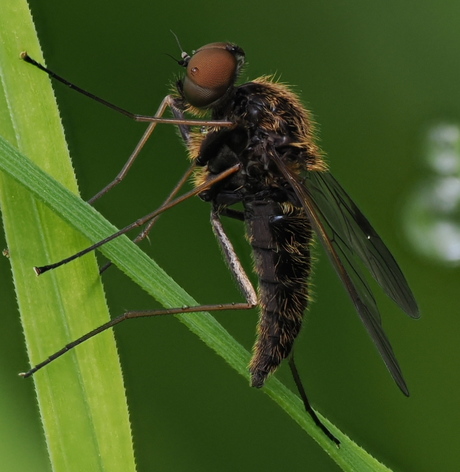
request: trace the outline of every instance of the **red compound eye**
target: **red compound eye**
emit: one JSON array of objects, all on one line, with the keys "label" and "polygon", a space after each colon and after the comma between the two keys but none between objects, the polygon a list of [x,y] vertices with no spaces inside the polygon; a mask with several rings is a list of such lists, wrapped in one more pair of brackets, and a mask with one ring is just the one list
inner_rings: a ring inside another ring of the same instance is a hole
[{"label": "red compound eye", "polygon": [[200,108],[206,108],[223,96],[230,87],[234,84],[238,71],[238,61],[235,50],[230,43],[211,43],[197,50],[190,60],[187,66],[187,74],[183,83],[183,92],[186,99],[191,105]]}]

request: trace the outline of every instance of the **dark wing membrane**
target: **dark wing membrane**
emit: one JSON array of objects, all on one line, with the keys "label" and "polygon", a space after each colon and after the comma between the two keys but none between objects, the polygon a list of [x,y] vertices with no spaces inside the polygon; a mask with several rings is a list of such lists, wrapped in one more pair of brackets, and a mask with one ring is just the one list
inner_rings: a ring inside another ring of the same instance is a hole
[{"label": "dark wing membrane", "polygon": [[393,300],[412,318],[419,318],[418,306],[405,278],[395,259],[367,219],[333,176],[329,173],[309,172],[305,180],[305,184],[315,206],[321,215],[324,222],[330,229],[331,236],[346,257],[358,256],[388,296]]},{"label": "dark wing membrane", "polygon": [[[410,316],[418,317],[417,305],[404,277],[390,253],[364,216],[331,175],[327,173],[309,173],[305,183],[301,182],[298,176],[291,172],[277,155],[273,159],[284,176],[291,186],[302,205],[341,280],[346,288],[355,306],[362,321],[378,349],[386,365],[397,384],[407,396],[409,393],[400,368],[388,339],[383,330],[376,302],[356,260],[357,255],[370,270],[372,274],[387,293],[396,293],[395,297],[398,304],[400,299],[405,300],[403,310],[408,306]],[[404,288],[393,288],[400,279]],[[365,261],[369,255],[378,262]],[[387,279],[391,281],[391,289],[385,286]],[[398,270],[392,275],[393,266]],[[383,252],[379,253],[381,247]]]}]

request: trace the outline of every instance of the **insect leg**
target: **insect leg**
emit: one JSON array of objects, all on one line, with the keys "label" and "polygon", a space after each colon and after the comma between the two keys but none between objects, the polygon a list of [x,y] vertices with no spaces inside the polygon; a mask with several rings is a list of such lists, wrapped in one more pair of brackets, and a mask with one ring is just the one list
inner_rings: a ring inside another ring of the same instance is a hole
[{"label": "insect leg", "polygon": [[[134,162],[141,149],[152,133],[157,123],[151,123],[121,171],[114,180],[98,193],[98,194],[87,202],[91,204],[97,199],[119,183],[124,178]],[[184,118],[183,110],[178,106],[176,99],[168,94],[162,102],[155,116],[161,116],[168,106],[176,118],[180,119]],[[195,165],[192,165],[176,185],[163,203],[164,205],[170,202],[189,178],[193,172]],[[147,237],[150,231],[158,218],[156,217],[150,221],[146,227],[133,241],[137,243]],[[190,140],[191,126],[182,124],[177,126],[185,143],[188,144]]]},{"label": "insect leg", "polygon": [[217,305],[201,305],[195,306],[156,310],[140,311],[132,311],[126,312],[119,316],[107,322],[66,345],[61,349],[53,354],[49,357],[26,372],[19,374],[20,376],[25,378],[29,377],[67,352],[91,338],[104,331],[117,325],[126,320],[130,319],[189,313],[209,312],[231,310],[244,310],[253,308],[253,306],[247,303],[228,303]]},{"label": "insect leg", "polygon": [[58,267],[74,260],[94,250],[111,241],[135,228],[140,227],[165,211],[186,200],[191,197],[196,195],[202,192],[218,182],[226,178],[240,169],[240,165],[238,164],[218,174],[213,176],[205,182],[186,193],[176,198],[152,212],[128,225],[115,233],[100,241],[75,254],[56,263],[34,268],[37,275],[39,275],[47,271]]},{"label": "insect leg", "polygon": [[244,295],[250,308],[258,305],[258,298],[256,292],[238,258],[232,244],[224,230],[219,217],[219,212],[217,208],[214,208],[211,213],[211,224],[215,235],[224,255],[226,261],[232,273],[235,277],[240,289]]},{"label": "insect leg", "polygon": [[[168,196],[164,201],[161,206],[162,207],[166,205],[172,201],[184,184],[185,184],[192,173],[195,167],[194,163],[186,172],[173,189]],[[134,243],[138,243],[147,237],[160,215],[157,215],[150,220],[142,232],[139,233],[133,240]],[[104,265],[100,268],[99,273],[101,274],[111,266],[112,262],[109,261]]]},{"label": "insect leg", "polygon": [[133,120],[141,122],[147,122],[166,123],[180,125],[203,126],[212,126],[227,127],[234,126],[232,122],[220,120],[193,120],[173,118],[167,118],[136,114],[128,111],[97,96],[74,84],[41,64],[29,56],[28,56],[27,52],[22,52],[20,56],[24,61],[34,66],[49,75],[49,76],[81,94]]},{"label": "insect leg", "polygon": [[219,211],[219,214],[231,218],[241,221],[245,221],[244,213],[241,211],[230,208],[223,208],[225,209]]},{"label": "insect leg", "polygon": [[28,371],[19,375],[23,377],[28,377],[32,375],[36,372],[78,345],[104,331],[115,326],[124,321],[129,319],[177,314],[182,313],[193,313],[207,311],[240,310],[251,309],[257,305],[257,295],[238,258],[231,243],[226,234],[223,228],[219,218],[218,212],[213,210],[211,217],[211,224],[224,254],[226,260],[236,278],[241,289],[246,298],[246,303],[234,303],[215,305],[202,305],[191,307],[184,307],[160,310],[140,311],[132,311],[126,312],[118,317],[113,319],[89,332],[65,346],[42,362],[38,364]]},{"label": "insect leg", "polygon": [[[157,124],[155,121],[149,125],[144,134],[125,164],[122,169],[112,182],[111,182],[88,201],[91,205],[97,200],[104,195],[123,180],[134,163],[141,150],[153,132]],[[176,102],[176,99],[169,94],[162,101],[155,115],[162,116],[166,109],[170,108],[175,117],[179,119],[184,119],[183,111]],[[192,165],[176,185],[161,206],[166,205],[174,198],[193,172],[195,166]],[[146,238],[154,225],[158,219],[158,215],[150,221],[142,232],[137,235],[132,241],[137,243]],[[182,124],[178,126],[182,137],[186,144],[190,141],[190,136],[191,126]],[[101,267],[99,272],[101,274],[113,264],[109,261],[105,265]]]},{"label": "insect leg", "polygon": [[323,431],[326,436],[330,439],[338,446],[340,445],[340,441],[333,435],[321,421],[311,406],[307,396],[301,380],[295,363],[294,356],[294,351],[292,351],[288,361],[289,365],[292,375],[297,387],[299,393],[304,405],[304,407],[307,412],[311,417],[317,426]]},{"label": "insect leg", "polygon": [[[116,177],[107,185],[89,200],[88,203],[92,204],[97,200],[108,192],[123,180],[131,168],[142,149],[152,134],[158,123],[157,121],[150,123],[143,135],[125,164]],[[183,120],[184,118],[183,114],[179,111],[174,99],[171,95],[167,95],[162,101],[158,109],[155,114],[155,116],[161,118],[167,109],[170,108],[175,116]],[[185,125],[179,125],[182,135],[184,136],[182,129]]]},{"label": "insect leg", "polygon": [[219,218],[219,214],[217,210],[213,210],[211,216],[211,222],[213,230],[221,247],[227,262],[236,278],[237,282],[246,298],[246,302],[240,303],[231,303],[215,305],[202,305],[190,307],[184,307],[168,309],[143,311],[129,311],[111,320],[89,332],[65,346],[42,362],[38,364],[28,371],[19,375],[27,378],[36,372],[78,345],[100,333],[128,319],[178,314],[181,313],[193,313],[207,311],[244,310],[254,308],[257,304],[257,295],[239,260],[231,243],[223,228]]}]

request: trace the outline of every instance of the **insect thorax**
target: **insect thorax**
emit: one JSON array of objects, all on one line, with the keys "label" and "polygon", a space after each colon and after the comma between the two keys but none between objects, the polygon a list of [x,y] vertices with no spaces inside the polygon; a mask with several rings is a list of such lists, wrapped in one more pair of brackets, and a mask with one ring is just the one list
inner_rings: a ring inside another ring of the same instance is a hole
[{"label": "insect thorax", "polygon": [[195,133],[189,146],[191,158],[202,168],[197,174],[197,183],[202,183],[209,174],[217,174],[237,163],[242,163],[242,169],[237,175],[230,178],[226,184],[226,189],[233,192],[242,187],[241,196],[258,193],[267,189],[271,191],[278,189],[282,200],[281,193],[286,189],[286,183],[273,161],[272,155],[277,154],[289,168],[296,173],[308,171],[325,171],[326,167],[319,149],[314,142],[314,127],[309,113],[302,105],[299,99],[286,85],[273,82],[268,78],[264,77],[234,88],[233,92],[225,102],[212,110],[212,118],[235,122],[235,128],[225,128],[213,129],[205,133]]}]

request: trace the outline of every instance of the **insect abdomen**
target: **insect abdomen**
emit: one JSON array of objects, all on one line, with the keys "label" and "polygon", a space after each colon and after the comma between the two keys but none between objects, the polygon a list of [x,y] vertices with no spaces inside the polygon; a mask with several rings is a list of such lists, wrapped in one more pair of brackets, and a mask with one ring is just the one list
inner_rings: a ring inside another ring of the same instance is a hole
[{"label": "insect abdomen", "polygon": [[252,386],[260,388],[268,377],[289,354],[302,325],[303,315],[308,303],[308,286],[307,282],[311,265],[309,244],[311,239],[311,229],[308,221],[301,210],[272,201],[247,201],[245,215],[249,240],[253,250],[255,269],[259,278],[260,317],[258,325],[258,335],[250,365]]}]

